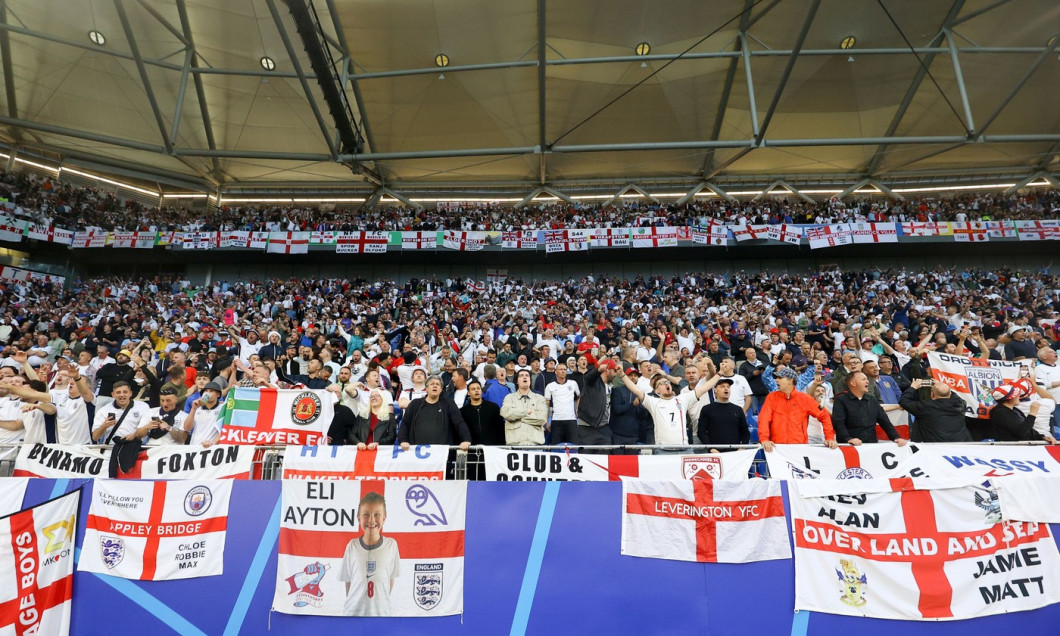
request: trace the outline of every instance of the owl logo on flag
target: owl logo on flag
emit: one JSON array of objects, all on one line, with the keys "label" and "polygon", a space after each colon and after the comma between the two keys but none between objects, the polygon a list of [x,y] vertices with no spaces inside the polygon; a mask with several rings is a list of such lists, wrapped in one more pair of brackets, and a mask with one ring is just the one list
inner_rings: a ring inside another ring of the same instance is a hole
[{"label": "owl logo on flag", "polygon": [[840,559],[841,569],[836,570],[843,592],[840,598],[842,602],[853,607],[858,607],[866,604],[865,591],[867,584],[867,576],[858,571],[856,564],[853,560]]},{"label": "owl logo on flag", "polygon": [[975,492],[975,505],[984,511],[986,523],[991,525],[999,523],[1002,520],[999,501],[997,493],[991,490],[986,490],[984,495],[978,488]]},{"label": "owl logo on flag", "polygon": [[413,485],[406,493],[406,505],[409,511],[417,517],[413,525],[421,526],[449,525],[441,504],[433,493],[423,485]]},{"label": "owl logo on flag", "polygon": [[100,545],[101,553],[104,564],[108,569],[112,569],[122,562],[125,554],[125,545],[123,540],[118,537],[100,536]]}]

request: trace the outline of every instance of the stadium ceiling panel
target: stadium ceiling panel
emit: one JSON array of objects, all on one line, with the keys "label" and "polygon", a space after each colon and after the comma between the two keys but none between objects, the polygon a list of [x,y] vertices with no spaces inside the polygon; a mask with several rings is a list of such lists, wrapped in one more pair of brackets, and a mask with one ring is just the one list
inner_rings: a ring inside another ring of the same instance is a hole
[{"label": "stadium ceiling panel", "polygon": [[[891,0],[674,0],[660,4],[633,0],[136,0],[0,0],[0,52],[4,89],[0,94],[0,140],[15,151],[122,171],[167,190],[192,186],[203,190],[403,188],[418,192],[616,185],[651,182],[686,188],[701,182],[749,183],[796,177],[817,181],[1003,171],[1015,175],[1060,169],[1060,5],[1054,0],[949,0],[918,2]],[[321,81],[341,86],[365,148],[358,154],[343,148]],[[297,3],[315,17],[335,77],[315,78],[311,44],[301,38],[290,8]]]}]

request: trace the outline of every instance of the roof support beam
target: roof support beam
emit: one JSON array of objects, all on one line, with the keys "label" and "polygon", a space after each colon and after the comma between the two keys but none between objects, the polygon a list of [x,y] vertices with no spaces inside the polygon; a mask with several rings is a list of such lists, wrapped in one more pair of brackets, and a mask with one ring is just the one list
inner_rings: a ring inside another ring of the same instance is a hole
[{"label": "roof support beam", "polygon": [[721,188],[714,184],[708,181],[701,181],[690,189],[690,190],[676,201],[677,205],[683,205],[694,199],[703,189],[709,189],[718,196],[728,201],[735,201],[736,199]]},{"label": "roof support beam", "polygon": [[[9,33],[5,30],[0,31],[0,57],[2,57],[2,65],[3,71],[7,104],[8,116],[14,118],[18,118],[17,97],[14,82],[14,76]],[[0,2],[0,23],[7,24],[7,11],[6,2]],[[20,130],[15,132],[20,135]]]},{"label": "roof support beam", "polygon": [[740,46],[742,54],[749,104],[750,116],[753,136],[757,138],[759,134],[759,126],[751,63],[750,54],[750,49],[747,42],[747,37],[746,33],[740,33]]},{"label": "roof support beam", "polygon": [[1036,180],[1042,178],[1048,180],[1046,171],[1038,170],[1023,179],[1004,191],[1003,195],[1007,196],[1013,194]]},{"label": "roof support beam", "polygon": [[0,116],[0,124],[31,130],[64,136],[128,148],[158,153],[163,153],[165,150],[163,146],[114,137],[58,126],[36,122],[19,118]]},{"label": "roof support beam", "polygon": [[774,189],[779,186],[787,190],[792,194],[809,203],[816,203],[816,201],[782,179],[777,179],[751,200],[756,201],[767,195],[771,194]]},{"label": "roof support beam", "polygon": [[889,187],[876,180],[870,180],[870,184],[874,186],[890,198],[901,201],[905,201],[905,197],[889,188]]},{"label": "roof support beam", "polygon": [[336,160],[338,153],[332,137],[332,132],[324,120],[312,92],[311,88],[299,62],[297,52],[294,48],[283,24],[282,18],[278,11],[274,0],[266,0],[266,2],[291,63],[297,74],[298,78],[330,153],[332,160]]},{"label": "roof support beam", "polygon": [[[719,139],[730,96],[731,90],[735,77],[739,59],[734,57],[730,59],[710,136],[710,139]],[[750,11],[753,6],[754,0],[745,0],[745,6],[740,25],[739,38],[736,43],[734,50],[741,51],[745,48],[745,35],[750,19]],[[705,174],[713,166],[715,151],[709,148],[705,154],[701,172]],[[753,97],[752,83],[748,77],[747,86],[751,100],[752,118],[753,125],[757,126]],[[744,56],[744,62],[749,76],[750,69],[749,57]]]},{"label": "roof support beam", "polygon": [[970,13],[956,20],[952,24],[953,27],[975,18],[1009,2],[1011,0],[996,0],[996,1],[984,7]]},{"label": "roof support beam", "polygon": [[546,8],[546,0],[537,0],[537,54],[538,124],[538,144],[542,151],[539,155],[539,181],[543,186],[547,180],[547,156],[545,151],[548,147],[546,137]]},{"label": "roof support beam", "polygon": [[170,141],[164,120],[138,47],[134,33],[126,12],[123,0],[113,0],[116,10],[135,62],[138,72],[163,141],[166,154],[172,154],[173,145]]},{"label": "roof support beam", "polygon": [[168,31],[182,43],[187,48],[193,48],[191,44],[183,33],[169,22],[162,14],[145,0],[137,0],[137,3],[153,17]]},{"label": "roof support beam", "polygon": [[[913,79],[891,121],[884,137],[890,137],[894,135],[898,128],[921,85],[937,53],[932,52],[925,55],[917,69]],[[944,30],[952,27],[966,0],[954,0],[954,1],[938,32],[929,44],[929,48],[937,47],[944,36]],[[881,144],[876,150],[864,171],[865,174],[872,175],[876,173],[883,158],[885,146]]]},{"label": "roof support beam", "polygon": [[606,207],[612,205],[620,200],[622,196],[631,191],[636,192],[642,196],[655,202],[659,202],[658,199],[636,184],[630,183],[621,188],[617,193],[605,201],[601,206]]},{"label": "roof support beam", "polygon": [[404,205],[419,210],[423,210],[423,205],[420,204],[411,200],[407,197],[394,191],[386,187],[384,187],[377,190],[380,199],[383,195],[391,197]]},{"label": "roof support beam", "polygon": [[855,183],[842,191],[836,197],[841,200],[859,190],[870,183],[870,179],[864,178]]},{"label": "roof support beam", "polygon": [[[196,56],[192,56],[190,60],[190,70],[195,88],[204,132],[209,150],[216,150],[216,144],[202,80],[200,75],[196,73],[198,61]],[[181,28],[191,49],[195,49],[194,39],[186,7],[185,0],[176,0],[178,15],[181,24]],[[217,182],[224,182],[224,176],[217,158],[212,158],[212,164],[214,177]]]},{"label": "roof support beam", "polygon": [[780,79],[772,101],[761,125],[759,130],[755,135],[756,145],[760,145],[778,105],[797,60],[820,5],[821,0],[813,0],[798,36],[796,42]]},{"label": "roof support beam", "polygon": [[944,32],[952,64],[965,118],[964,125],[969,137],[974,137],[976,129],[970,107],[966,88],[954,38],[950,28],[945,28]]},{"label": "roof support beam", "polygon": [[173,119],[171,125],[170,142],[172,146],[176,146],[183,106],[184,104],[191,65],[194,54],[193,48],[189,47],[186,51],[184,67],[181,74]]},{"label": "roof support beam", "polygon": [[1022,89],[1045,60],[1050,58],[1060,43],[1060,37],[1053,37],[1048,46],[1020,78],[1009,92],[996,108],[987,118],[982,125],[978,132],[981,134],[991,125],[1012,100]]}]

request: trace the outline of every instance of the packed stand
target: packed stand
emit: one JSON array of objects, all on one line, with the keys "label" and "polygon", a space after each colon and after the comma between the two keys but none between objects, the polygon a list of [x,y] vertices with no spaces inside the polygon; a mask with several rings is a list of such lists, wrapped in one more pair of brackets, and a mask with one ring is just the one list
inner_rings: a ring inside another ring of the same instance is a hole
[{"label": "packed stand", "polygon": [[[1060,389],[1059,278],[1046,272],[936,270],[830,271],[809,276],[699,273],[670,278],[586,278],[550,281],[502,280],[483,285],[456,279],[369,282],[362,280],[267,280],[197,286],[175,278],[79,280],[72,288],[30,281],[4,283],[0,330],[0,444],[35,443],[141,445],[216,443],[220,433],[217,415],[232,387],[308,388],[330,392],[336,404],[329,442],[369,448],[380,444],[517,445],[563,444],[619,446],[621,452],[638,452],[637,445],[732,445],[760,441],[767,452],[777,443],[873,443],[878,425],[889,439],[903,445],[909,439],[894,426],[894,415],[914,416],[908,430],[913,441],[1040,440],[1052,443]],[[966,418],[964,403],[945,383],[931,383],[928,351],[1020,362],[1022,379],[985,390],[997,402],[988,421]]]},{"label": "packed stand", "polygon": [[11,211],[20,220],[74,230],[135,231],[429,231],[445,230],[488,231],[657,226],[696,226],[715,218],[731,225],[796,223],[803,224],[862,222],[1028,220],[1060,218],[1060,191],[1036,189],[1022,195],[1005,196],[994,193],[974,193],[946,199],[925,197],[901,202],[882,199],[860,199],[845,203],[834,198],[814,205],[800,200],[766,198],[756,201],[699,200],[685,205],[626,200],[616,207],[587,203],[526,206],[518,209],[491,204],[448,204],[417,211],[409,208],[382,206],[367,209],[320,206],[309,207],[252,205],[190,208],[168,205],[153,208],[92,187],[77,186],[26,172],[12,172],[0,177],[0,195],[15,205]]}]

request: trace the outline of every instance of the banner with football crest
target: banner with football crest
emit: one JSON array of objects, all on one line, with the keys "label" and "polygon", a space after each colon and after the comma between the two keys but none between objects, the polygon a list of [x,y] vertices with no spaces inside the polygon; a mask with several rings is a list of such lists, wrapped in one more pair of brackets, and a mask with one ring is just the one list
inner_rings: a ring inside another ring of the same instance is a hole
[{"label": "banner with football crest", "polygon": [[831,449],[824,446],[793,444],[780,444],[775,446],[773,451],[765,454],[771,478],[784,480],[795,479],[868,479],[898,476],[896,469],[912,455],[915,449],[909,445],[900,447],[892,443],[883,442],[858,446],[843,445],[836,449]]},{"label": "banner with football crest", "polygon": [[467,481],[378,481],[366,480],[332,481],[283,480],[282,487],[282,511],[279,541],[279,555],[273,609],[282,613],[343,616],[391,616],[422,617],[451,615],[463,612],[464,539]]},{"label": "banner with football crest", "polygon": [[130,579],[149,580],[183,579],[222,574],[232,480],[140,481],[100,480],[93,481],[93,494],[78,569]]},{"label": "banner with football crest", "polygon": [[934,381],[947,384],[953,392],[966,402],[966,416],[981,419],[989,419],[989,411],[997,404],[992,395],[993,390],[1004,381],[1018,379],[1022,364],[1016,361],[990,360],[943,353],[929,352],[928,357]]},{"label": "banner with football crest", "polygon": [[21,636],[30,634],[63,635],[70,632],[74,570],[74,549],[78,509],[81,489],[74,491],[38,505],[0,518],[0,634]]},{"label": "banner with football crest", "polygon": [[485,446],[483,450],[487,481],[617,481],[626,478],[666,481],[704,478],[734,480],[746,480],[758,449],[741,449],[730,452],[681,455],[594,455],[500,448]]},{"label": "banner with football crest", "polygon": [[333,395],[323,390],[297,389],[267,389],[236,387],[230,392],[217,424],[220,430],[219,444],[282,445],[315,445],[325,436],[334,414],[334,404]]},{"label": "banner with football crest", "polygon": [[987,484],[928,490],[910,479],[894,479],[882,484],[888,492],[858,492],[859,486],[880,480],[850,481],[846,493],[819,497],[802,497],[798,490],[805,482],[793,482],[790,500],[795,551],[795,609],[877,618],[909,620],[953,620],[1034,609],[1060,601],[1060,555],[1047,524],[1003,521],[997,495]]}]

